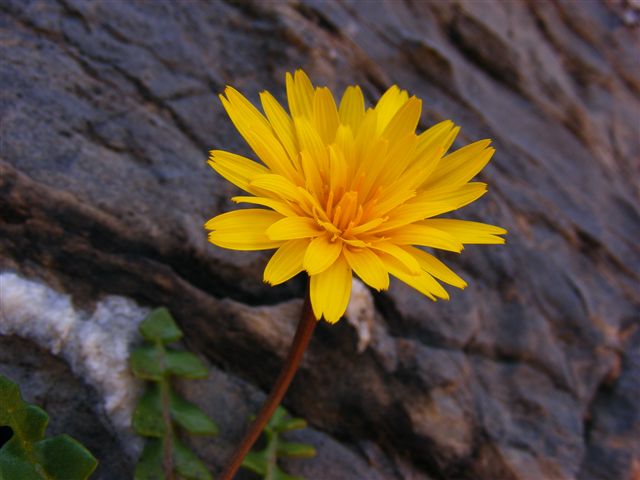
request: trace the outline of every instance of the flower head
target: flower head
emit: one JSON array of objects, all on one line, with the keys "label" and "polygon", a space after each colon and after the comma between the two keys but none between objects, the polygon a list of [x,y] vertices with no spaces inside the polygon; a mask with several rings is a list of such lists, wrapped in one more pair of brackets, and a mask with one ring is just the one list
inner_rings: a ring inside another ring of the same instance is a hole
[{"label": "flower head", "polygon": [[232,211],[217,216],[206,223],[210,242],[221,247],[238,250],[277,249],[264,270],[264,281],[275,286],[306,270],[310,278],[310,295],[314,315],[333,323],[343,315],[349,301],[353,271],[365,283],[379,291],[389,288],[389,273],[432,299],[449,297],[439,280],[462,289],[467,283],[434,256],[417,246],[460,252],[465,244],[501,244],[506,230],[492,225],[454,219],[433,218],[473,202],[486,192],[486,183],[469,182],[489,161],[494,151],[489,140],[480,140],[446,155],[459,129],[450,121],[444,121],[419,134],[415,132],[421,115],[421,100],[394,86],[388,89],[373,108],[366,108],[362,90],[357,85],[346,88],[338,107],[328,88],[313,86],[304,72],[297,70],[294,75],[285,75],[289,113],[266,91],[260,94],[264,115],[234,88],[228,87],[220,98],[233,123],[262,163],[226,151],[212,150],[209,163],[220,175],[251,195],[233,197],[234,202],[252,204],[259,207]]}]

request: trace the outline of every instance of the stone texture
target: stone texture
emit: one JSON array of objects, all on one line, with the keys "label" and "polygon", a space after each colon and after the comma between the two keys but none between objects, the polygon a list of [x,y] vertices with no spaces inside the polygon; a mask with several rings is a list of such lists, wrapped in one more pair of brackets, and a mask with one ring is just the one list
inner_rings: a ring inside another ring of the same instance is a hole
[{"label": "stone texture", "polygon": [[24,399],[45,409],[50,417],[46,432],[47,437],[62,434],[69,434],[90,450],[95,457],[99,459],[99,464],[91,478],[97,480],[107,480],[133,477],[134,464],[123,449],[112,426],[101,405],[101,399],[95,390],[73,374],[66,363],[32,342],[13,336],[0,336],[0,373],[19,385]]},{"label": "stone texture", "polygon": [[[215,96],[229,82],[255,100],[263,88],[282,98],[284,72],[303,67],[316,82],[337,89],[358,82],[371,102],[393,82],[426,100],[421,127],[449,117],[463,127],[460,144],[479,138],[493,138],[498,152],[480,179],[490,184],[490,194],[463,214],[509,228],[507,246],[468,248],[461,256],[443,256],[471,285],[463,292],[452,292],[452,301],[433,303],[399,283],[374,297],[377,310],[366,350],[358,354],[359,333],[348,322],[318,327],[304,364],[284,403],[294,414],[307,418],[320,445],[332,444],[316,459],[294,464],[309,478],[361,478],[418,479],[636,479],[640,473],[640,414],[638,409],[640,225],[638,179],[640,100],[638,9],[630,3],[611,1],[426,2],[294,1],[213,2],[3,1],[0,6],[2,152],[0,158],[0,267],[41,280],[88,308],[106,295],[124,295],[146,306],[169,306],[187,333],[187,344],[227,373],[207,381],[207,394],[229,412],[214,454],[215,468],[238,437],[247,413],[257,405],[255,387],[267,389],[277,372],[295,324],[304,285],[302,277],[275,289],[261,284],[264,253],[230,253],[208,245],[201,225],[208,218],[231,207],[228,199],[235,191],[206,167],[206,150],[216,147],[248,153]],[[235,388],[241,378],[255,386],[253,391]]]}]

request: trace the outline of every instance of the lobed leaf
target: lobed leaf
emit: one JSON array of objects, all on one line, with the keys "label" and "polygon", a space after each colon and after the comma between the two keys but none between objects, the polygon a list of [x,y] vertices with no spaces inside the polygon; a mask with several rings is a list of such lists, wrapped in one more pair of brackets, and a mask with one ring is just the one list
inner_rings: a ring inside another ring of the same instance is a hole
[{"label": "lobed leaf", "polygon": [[44,478],[40,470],[36,469],[37,465],[30,463],[19,450],[14,453],[9,446],[9,441],[0,451],[0,479],[40,479]]},{"label": "lobed leaf", "polygon": [[162,380],[166,371],[165,362],[165,354],[162,347],[151,345],[144,345],[133,350],[130,356],[130,366],[133,373],[136,377],[147,380],[158,381]]},{"label": "lobed leaf", "polygon": [[200,435],[218,435],[218,427],[201,409],[194,404],[173,393],[171,396],[170,411],[172,419],[179,425],[190,433]]},{"label": "lobed leaf", "polygon": [[159,384],[152,384],[142,396],[139,401],[133,414],[132,425],[136,433],[143,436],[154,437],[161,437],[166,433],[166,428],[163,422],[162,408],[161,389]]},{"label": "lobed leaf", "polygon": [[173,438],[175,454],[174,458],[175,464],[175,471],[184,478],[190,480],[211,480],[212,477],[204,463],[191,450],[178,440]]},{"label": "lobed leaf", "polygon": [[153,343],[159,341],[164,344],[170,343],[179,340],[184,335],[178,327],[170,313],[166,308],[162,307],[151,312],[139,326],[139,331],[145,339]]},{"label": "lobed leaf", "polygon": [[86,480],[97,466],[97,461],[85,447],[68,435],[60,435],[50,438],[45,438],[45,431],[48,421],[48,416],[45,411],[36,406],[27,404],[22,398],[18,385],[0,374],[0,425],[9,427],[14,434],[0,449],[0,479]]},{"label": "lobed leaf", "polygon": [[[217,435],[218,427],[200,408],[171,391],[170,377],[173,375],[191,379],[207,377],[208,373],[206,365],[195,355],[186,351],[167,348],[166,344],[181,338],[182,333],[167,310],[163,308],[154,311],[141,323],[140,332],[148,343],[133,350],[130,356],[130,366],[135,376],[150,381],[148,388],[138,401],[132,420],[132,426],[139,435],[149,437],[138,463],[135,473],[135,480],[156,480],[165,478],[164,465],[164,445],[175,426],[183,428],[190,433],[204,435]],[[205,464],[187,447],[174,437],[171,442],[174,472],[180,479],[209,480],[211,476]],[[168,398],[167,405],[163,403],[163,398]]]},{"label": "lobed leaf", "polygon": [[262,450],[258,452],[251,451],[246,455],[242,462],[241,466],[246,468],[260,475],[265,476],[267,475],[267,466],[268,462],[267,457],[267,450]]},{"label": "lobed leaf", "polygon": [[173,374],[180,377],[192,379],[203,378],[208,375],[208,371],[206,367],[199,358],[190,352],[167,349],[165,359],[168,371]]},{"label": "lobed leaf", "polygon": [[284,420],[274,427],[274,429],[281,433],[290,431],[295,430],[303,429],[307,427],[307,423],[304,419],[298,418],[290,418]]},{"label": "lobed leaf", "polygon": [[292,442],[279,442],[277,448],[277,452],[278,456],[282,457],[299,458],[311,458],[315,456],[317,452],[313,446],[307,444]]},{"label": "lobed leaf", "polygon": [[301,443],[291,442],[283,442],[280,437],[283,432],[304,428],[308,425],[303,419],[291,417],[283,407],[279,406],[267,423],[263,431],[266,443],[265,448],[257,452],[251,452],[243,459],[242,466],[260,475],[265,479],[272,480],[303,480],[302,477],[292,476],[281,470],[277,463],[279,457],[300,458],[309,458],[316,455],[316,451],[313,446]]},{"label": "lobed leaf", "polygon": [[146,441],[145,446],[135,469],[134,480],[163,480],[165,478],[162,465],[163,457],[162,439],[151,438]]},{"label": "lobed leaf", "polygon": [[47,473],[47,479],[58,480],[84,479],[89,477],[97,465],[97,461],[87,449],[71,437],[65,434],[62,434],[52,438],[48,438],[40,441],[35,444],[36,455],[41,465]]}]

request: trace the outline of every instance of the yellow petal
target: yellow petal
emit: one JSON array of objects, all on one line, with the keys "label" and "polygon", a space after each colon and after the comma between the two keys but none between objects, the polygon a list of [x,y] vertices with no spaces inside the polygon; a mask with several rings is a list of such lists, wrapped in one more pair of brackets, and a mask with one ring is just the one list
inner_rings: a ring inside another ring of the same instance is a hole
[{"label": "yellow petal", "polygon": [[[427,151],[435,147],[444,147],[449,139],[452,131],[455,127],[455,124],[450,120],[445,120],[433,126],[421,133],[418,137],[418,145],[416,151],[416,157],[420,157]],[[445,151],[449,148],[446,146]]]},{"label": "yellow petal", "polygon": [[298,147],[292,120],[285,110],[273,96],[268,92],[265,91],[260,93],[261,102],[266,115],[272,127],[287,153],[294,164],[298,154]]},{"label": "yellow petal", "polygon": [[226,87],[225,92],[226,97],[221,95],[220,98],[230,118],[240,133],[259,158],[271,169],[276,173],[282,174],[292,177],[294,170],[290,160],[266,118],[241,94],[231,87]]},{"label": "yellow petal", "polygon": [[422,204],[431,203],[445,203],[453,205],[457,208],[464,206],[474,201],[486,193],[487,189],[487,184],[480,182],[473,182],[462,185],[444,186],[437,188],[430,188],[419,193],[410,203]]},{"label": "yellow petal", "polygon": [[407,167],[396,182],[402,188],[411,189],[415,189],[421,186],[429,177],[433,171],[438,165],[445,151],[442,146],[437,146],[433,148],[425,150],[419,157],[415,157],[411,163]]},{"label": "yellow petal", "polygon": [[459,130],[452,121],[446,120],[431,127],[419,135],[417,139],[417,144],[413,154],[413,158],[410,164],[405,171],[407,183],[407,188],[413,188],[417,187],[423,183],[436,167],[443,154],[447,151]]},{"label": "yellow petal", "polygon": [[348,177],[348,166],[343,151],[336,145],[329,146],[329,174],[330,190],[336,194],[343,193],[346,188]]},{"label": "yellow petal", "polygon": [[327,87],[316,88],[314,99],[314,124],[317,131],[324,142],[328,144],[333,142],[340,121],[335,101],[331,92]]},{"label": "yellow petal", "polygon": [[296,216],[298,213],[291,208],[285,201],[265,197],[245,196],[236,196],[231,198],[231,200],[237,203],[246,203],[260,205],[268,207],[285,216]]},{"label": "yellow petal", "polygon": [[424,251],[414,247],[409,246],[403,248],[417,259],[421,267],[428,273],[436,278],[453,286],[463,289],[467,286],[467,282],[465,281],[436,257]]},{"label": "yellow petal", "polygon": [[226,97],[220,94],[220,98],[232,121],[241,133],[249,129],[259,129],[264,132],[269,132],[271,129],[269,123],[266,119],[242,94],[232,87],[226,86],[224,94]]},{"label": "yellow petal", "polygon": [[430,274],[424,271],[419,275],[414,277],[405,275],[398,276],[399,279],[423,294],[429,296],[429,294],[442,299],[449,300],[450,297],[448,293],[437,280],[434,279]]},{"label": "yellow petal", "polygon": [[339,239],[332,241],[330,235],[323,235],[315,238],[311,241],[308,247],[303,260],[303,266],[309,275],[315,275],[324,271],[332,265],[340,255],[342,250],[342,241]]},{"label": "yellow petal", "polygon": [[312,125],[308,119],[300,117],[294,119],[294,124],[301,152],[302,151],[306,151],[312,157],[313,161],[317,163],[318,167],[321,172],[326,172],[328,168],[328,154],[326,145],[316,130]]},{"label": "yellow petal", "polygon": [[352,275],[351,270],[346,260],[341,256],[333,265],[321,273],[310,277],[310,298],[313,311],[317,319],[323,318],[330,323],[335,323],[341,318],[347,307],[351,293]]},{"label": "yellow petal", "polygon": [[[393,209],[403,204],[416,196],[415,190],[407,190],[395,187],[397,188],[392,188],[384,189],[382,194],[380,195],[381,199],[373,208],[372,215],[381,217]],[[396,227],[396,226],[405,224],[406,222],[397,223],[395,213],[393,217],[378,229],[375,231],[381,231]]]},{"label": "yellow petal", "polygon": [[[367,162],[368,170],[363,170],[366,174],[361,189],[364,195],[370,192],[375,192],[379,188],[386,188],[395,194],[408,190],[394,183],[410,163],[412,159],[412,153],[415,148],[417,139],[414,133],[409,133],[395,142],[389,143],[387,149],[375,147],[375,154],[367,153],[367,157],[372,160]],[[374,162],[377,162],[378,168],[370,164]],[[394,188],[388,188],[393,184]],[[385,202],[386,198],[382,197]]]},{"label": "yellow petal", "polygon": [[358,190],[360,198],[366,198],[371,191],[375,191],[379,185],[379,183],[384,181],[385,165],[386,167],[385,159],[387,155],[389,145],[387,140],[381,137],[378,137],[371,140],[362,153],[362,160],[353,180],[355,184],[359,184]]},{"label": "yellow petal", "polygon": [[379,133],[383,131],[399,109],[406,103],[409,97],[407,92],[399,89],[396,85],[392,85],[382,96],[376,105],[375,110],[377,113],[377,124],[376,131]]},{"label": "yellow petal", "polygon": [[441,249],[455,252],[459,252],[463,250],[462,242],[456,237],[442,230],[426,224],[429,220],[412,224],[401,227],[395,230],[384,232],[385,237],[389,238],[391,242],[400,245],[418,245]]},{"label": "yellow petal", "polygon": [[307,239],[301,240],[293,240],[285,242],[274,254],[266,265],[264,273],[264,281],[271,285],[278,285],[288,280],[303,270],[302,263],[303,257],[309,242]]},{"label": "yellow petal", "polygon": [[249,186],[255,189],[259,189],[265,192],[265,194],[273,198],[282,198],[294,201],[300,201],[302,196],[296,185],[286,178],[280,175],[274,174],[265,174],[254,177]]},{"label": "yellow petal", "polygon": [[301,164],[301,168],[304,175],[306,189],[312,193],[316,199],[323,197],[324,189],[324,181],[320,171],[318,164],[308,151],[303,151],[300,156]]},{"label": "yellow petal", "polygon": [[212,231],[209,235],[209,241],[221,247],[238,250],[259,250],[275,248],[281,245],[282,241],[274,241],[268,238],[265,231],[274,223],[282,219],[282,215],[272,210],[256,209],[246,209],[228,212],[217,216],[211,219],[205,224],[205,228]]},{"label": "yellow petal", "polygon": [[261,135],[256,132],[250,131],[243,135],[255,153],[263,162],[274,173],[282,175],[295,182],[299,178],[296,174],[294,166],[281,144],[274,135]]},{"label": "yellow petal", "polygon": [[455,140],[456,137],[460,130],[460,126],[455,126],[448,134],[445,138],[441,146],[445,152],[448,151],[451,146]]},{"label": "yellow petal", "polygon": [[409,275],[416,275],[421,272],[421,268],[418,262],[415,258],[400,247],[399,246],[387,241],[372,243],[371,248],[384,253],[396,259],[399,266]]},{"label": "yellow petal", "polygon": [[508,230],[495,226],[478,222],[453,219],[431,219],[421,222],[426,226],[448,234],[463,244],[505,244],[505,239],[497,235],[505,235]]},{"label": "yellow petal", "polygon": [[415,133],[416,128],[420,119],[422,103],[419,99],[414,96],[404,103],[398,110],[386,126],[382,134],[386,138],[396,140],[400,140],[408,134],[411,133]]},{"label": "yellow petal", "polygon": [[359,86],[349,86],[345,91],[341,100],[339,110],[340,119],[342,124],[350,126],[353,131],[356,131],[361,122],[365,112],[364,98],[361,90]]},{"label": "yellow petal", "polygon": [[435,188],[440,186],[464,184],[473,178],[477,173],[481,171],[491,158],[496,149],[488,148],[491,140],[481,140],[465,146],[442,158],[431,175],[426,181],[424,185],[425,188]]},{"label": "yellow petal", "polygon": [[271,225],[266,232],[267,237],[273,240],[288,240],[312,237],[316,236],[322,233],[316,221],[313,218],[293,216],[295,217],[285,217]]},{"label": "yellow petal", "polygon": [[435,296],[441,298],[448,300],[450,298],[448,293],[446,291],[431,275],[424,271],[418,275],[414,276],[408,275],[401,271],[393,271],[391,274],[418,291],[433,300],[436,300]]},{"label": "yellow petal", "polygon": [[294,118],[302,116],[311,118],[313,110],[313,103],[314,89],[307,75],[301,70],[297,70],[293,76],[287,72],[286,77],[286,86],[288,103],[291,114]]},{"label": "yellow petal", "polygon": [[[407,198],[405,202],[397,207],[389,213],[390,220],[372,231],[382,232],[428,218],[455,210],[474,201],[486,193],[486,184],[479,182],[474,182],[463,185],[425,191],[412,198]],[[384,215],[390,210],[382,208],[403,192],[401,190],[396,193],[392,193],[379,204],[375,210],[378,215]]]},{"label": "yellow petal", "polygon": [[386,219],[379,217],[377,217],[365,223],[359,224],[358,226],[348,229],[347,232],[351,235],[355,236],[369,231],[373,229],[383,223]]},{"label": "yellow petal", "polygon": [[377,117],[377,112],[373,109],[368,109],[355,135],[353,145],[352,156],[348,157],[352,159],[352,171],[358,171],[361,162],[368,161],[366,154],[368,149],[370,149],[373,141],[379,138],[376,133]]},{"label": "yellow petal", "polygon": [[348,126],[344,125],[340,125],[336,133],[335,144],[332,146],[341,151],[346,161],[347,170],[349,178],[353,174],[355,166],[356,150],[354,131]]},{"label": "yellow petal", "polygon": [[444,289],[430,274],[423,270],[415,275],[408,274],[396,258],[390,256],[383,253],[381,259],[388,270],[390,274],[394,276],[426,296],[435,301],[437,297],[445,299],[449,299],[449,295]]},{"label": "yellow petal", "polygon": [[261,165],[247,158],[228,152],[213,149],[210,153],[209,165],[227,180],[244,190],[253,193],[250,183],[254,177],[269,173],[268,169]]},{"label": "yellow petal", "polygon": [[388,289],[389,283],[389,278],[388,273],[379,257],[368,248],[358,248],[344,247],[343,253],[350,266],[357,275],[367,284],[379,291]]}]

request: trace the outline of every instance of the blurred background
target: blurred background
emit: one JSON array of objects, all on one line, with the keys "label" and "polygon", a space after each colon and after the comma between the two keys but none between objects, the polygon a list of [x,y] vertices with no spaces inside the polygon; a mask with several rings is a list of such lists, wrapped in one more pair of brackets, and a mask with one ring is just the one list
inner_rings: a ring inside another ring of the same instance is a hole
[{"label": "blurred background", "polygon": [[184,344],[210,365],[209,379],[182,385],[182,393],[205,409],[220,425],[220,437],[191,442],[217,473],[275,378],[295,327],[305,283],[302,277],[274,289],[261,283],[268,252],[229,252],[207,244],[204,221],[230,208],[235,189],[205,164],[210,148],[250,155],[216,97],[229,83],[255,102],[264,89],[284,100],[284,73],[302,67],[317,85],[328,85],[338,96],[346,85],[360,84],[370,105],[393,83],[424,99],[420,130],[448,118],[463,128],[454,147],[491,137],[498,152],[479,178],[489,184],[489,193],[461,214],[509,229],[506,246],[469,247],[460,255],[438,255],[470,283],[466,291],[451,291],[451,301],[434,303],[397,281],[384,293],[360,292],[358,313],[334,326],[320,324],[284,405],[311,425],[296,437],[318,448],[315,459],[286,462],[287,471],[313,479],[637,480],[640,476],[640,201],[640,4],[635,1],[400,1],[151,1],[1,0],[0,5],[0,294],[0,371],[20,384],[27,399],[43,405],[52,417],[50,433],[66,431],[84,443],[102,463],[92,479],[131,478],[140,444],[127,427],[139,385],[128,373],[125,362],[138,324],[152,307],[167,306],[185,332]]}]

